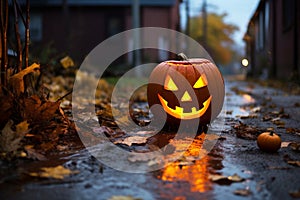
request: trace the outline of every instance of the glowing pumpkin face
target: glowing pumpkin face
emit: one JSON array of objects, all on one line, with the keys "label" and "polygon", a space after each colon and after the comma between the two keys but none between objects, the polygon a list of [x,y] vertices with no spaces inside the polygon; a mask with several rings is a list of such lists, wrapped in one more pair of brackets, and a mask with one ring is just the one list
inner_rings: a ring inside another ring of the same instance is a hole
[{"label": "glowing pumpkin face", "polygon": [[[207,110],[208,109],[211,102],[211,96],[209,96],[209,98],[203,102],[203,107],[198,109],[194,106],[192,107],[190,111],[186,111],[183,107],[177,106],[176,105],[174,109],[168,106],[168,101],[163,98],[159,93],[158,97],[162,106],[167,113],[172,116],[178,119],[189,119],[200,118]],[[177,86],[173,80],[170,76],[171,75],[167,75],[165,80],[164,89],[169,91],[176,92],[179,90]],[[198,79],[193,86],[194,89],[199,89],[207,86],[207,81],[204,74]],[[180,99],[182,105],[183,104],[189,103],[193,104],[193,100],[190,93],[186,90],[182,92],[184,93],[183,94]]]},{"label": "glowing pumpkin face", "polygon": [[224,81],[217,67],[209,61],[205,59],[189,59],[191,60],[177,61],[171,60],[159,64],[151,73],[147,90],[148,100],[149,106],[157,104],[161,105],[162,110],[158,111],[150,108],[155,117],[160,117],[164,111],[167,115],[167,123],[170,125],[177,125],[182,121],[187,122],[195,120],[199,120],[199,125],[205,125],[210,123],[219,113],[223,105],[224,93]]}]

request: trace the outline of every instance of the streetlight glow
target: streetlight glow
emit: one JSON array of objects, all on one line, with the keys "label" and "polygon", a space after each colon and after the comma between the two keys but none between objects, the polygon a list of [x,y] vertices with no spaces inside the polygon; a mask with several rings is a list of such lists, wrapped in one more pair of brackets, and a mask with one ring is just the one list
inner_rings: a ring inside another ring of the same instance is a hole
[{"label": "streetlight glow", "polygon": [[249,63],[247,59],[245,58],[243,59],[242,60],[242,65],[245,67],[247,67]]}]

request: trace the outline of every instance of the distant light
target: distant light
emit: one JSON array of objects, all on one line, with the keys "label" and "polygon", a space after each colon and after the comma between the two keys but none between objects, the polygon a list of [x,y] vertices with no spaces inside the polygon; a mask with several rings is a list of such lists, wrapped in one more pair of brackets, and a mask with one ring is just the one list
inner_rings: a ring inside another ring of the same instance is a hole
[{"label": "distant light", "polygon": [[245,67],[247,67],[249,63],[247,59],[245,57],[242,61],[242,65]]}]

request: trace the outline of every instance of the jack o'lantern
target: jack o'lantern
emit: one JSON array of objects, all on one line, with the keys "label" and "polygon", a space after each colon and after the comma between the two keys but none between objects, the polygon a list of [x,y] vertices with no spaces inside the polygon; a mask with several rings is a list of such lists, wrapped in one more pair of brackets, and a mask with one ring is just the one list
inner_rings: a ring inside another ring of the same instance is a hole
[{"label": "jack o'lantern", "polygon": [[[187,59],[185,55],[180,55],[181,60],[172,60],[163,62],[155,67],[150,76],[147,90],[147,94],[149,106],[154,116],[158,118],[165,116],[167,113],[167,125],[171,126],[177,126],[181,123],[184,123],[195,128],[194,125],[203,126],[208,125],[211,121],[217,117],[221,110],[223,105],[225,91],[223,78],[217,67],[213,63],[206,59]],[[161,105],[158,109],[151,109],[151,106],[156,104]]]}]

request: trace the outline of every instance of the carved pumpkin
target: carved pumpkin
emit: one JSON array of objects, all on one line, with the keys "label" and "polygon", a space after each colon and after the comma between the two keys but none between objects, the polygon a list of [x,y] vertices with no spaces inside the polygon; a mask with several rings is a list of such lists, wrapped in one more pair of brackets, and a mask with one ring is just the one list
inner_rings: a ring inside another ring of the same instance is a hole
[{"label": "carved pumpkin", "polygon": [[[206,59],[188,59],[181,56],[183,60],[172,60],[163,62],[156,66],[150,76],[147,91],[148,101],[151,111],[155,117],[159,118],[166,114],[167,114],[167,124],[170,126],[178,125],[183,122],[189,126],[199,125],[203,126],[209,124],[221,111],[223,103],[225,90],[224,87],[224,81],[222,76],[218,69],[213,63]],[[156,104],[161,105],[160,109],[151,109],[151,106]]]},{"label": "carved pumpkin", "polygon": [[279,148],[280,150],[281,144],[281,138],[276,134],[272,132],[264,132],[259,135],[257,139],[257,144],[259,148],[263,151],[270,152],[276,152]]}]

